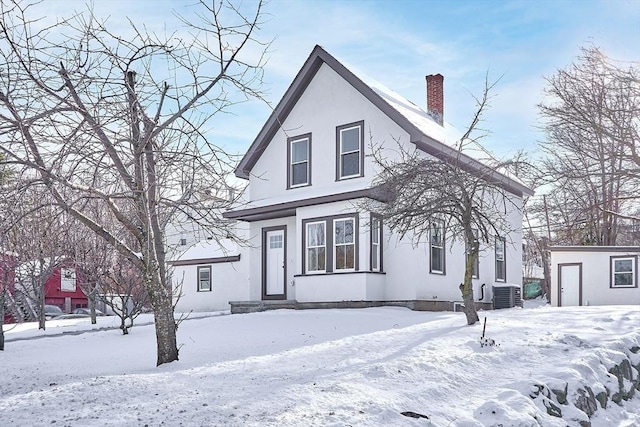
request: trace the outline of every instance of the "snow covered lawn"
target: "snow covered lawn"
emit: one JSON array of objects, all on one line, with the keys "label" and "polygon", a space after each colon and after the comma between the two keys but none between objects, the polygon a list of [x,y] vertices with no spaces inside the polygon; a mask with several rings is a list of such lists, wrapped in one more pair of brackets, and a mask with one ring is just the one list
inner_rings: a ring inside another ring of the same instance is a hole
[{"label": "snow covered lawn", "polygon": [[[180,361],[155,368],[155,333],[151,324],[135,326],[127,337],[117,330],[81,331],[92,328],[116,326],[113,317],[101,318],[95,327],[85,319],[49,321],[45,338],[33,325],[5,326],[7,341],[5,351],[0,353],[0,426],[105,426],[245,426],[387,426],[391,425],[440,426],[556,426],[576,425],[581,416],[572,404],[559,405],[568,421],[547,415],[542,395],[532,399],[535,384],[554,388],[584,380],[596,392],[613,384],[606,371],[626,353],[635,365],[640,363],[640,355],[628,350],[640,344],[640,306],[555,308],[547,307],[481,312],[481,319],[487,317],[486,335],[498,345],[480,347],[482,324],[467,327],[462,313],[428,313],[393,307],[332,310],[284,310],[242,315],[219,315],[188,319],[179,326]],[[640,426],[640,391],[633,399],[598,409],[591,420],[593,426]],[[402,416],[408,411],[426,415],[429,419]],[[145,314],[137,323],[151,323],[151,317]]]}]

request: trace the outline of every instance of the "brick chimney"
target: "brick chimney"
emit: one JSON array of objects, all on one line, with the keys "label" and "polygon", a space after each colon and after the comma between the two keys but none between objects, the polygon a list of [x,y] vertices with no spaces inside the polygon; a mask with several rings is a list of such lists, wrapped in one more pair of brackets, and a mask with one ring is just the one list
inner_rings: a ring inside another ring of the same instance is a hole
[{"label": "brick chimney", "polygon": [[444,103],[443,90],[443,83],[444,77],[440,74],[426,75],[427,95],[427,111],[434,119],[438,123],[442,126],[443,124]]}]

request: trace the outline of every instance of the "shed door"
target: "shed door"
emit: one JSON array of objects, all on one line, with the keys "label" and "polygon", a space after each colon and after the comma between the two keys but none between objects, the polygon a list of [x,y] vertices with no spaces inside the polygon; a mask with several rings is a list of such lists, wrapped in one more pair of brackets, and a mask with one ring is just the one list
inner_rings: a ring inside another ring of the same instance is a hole
[{"label": "shed door", "polygon": [[582,282],[581,278],[582,270],[582,263],[578,264],[568,264],[564,265],[560,264],[558,273],[559,275],[559,306],[581,306],[581,290]]},{"label": "shed door", "polygon": [[285,228],[277,228],[279,229],[264,230],[263,235],[263,299],[285,299],[285,285],[286,279],[285,258],[286,254],[285,247]]}]

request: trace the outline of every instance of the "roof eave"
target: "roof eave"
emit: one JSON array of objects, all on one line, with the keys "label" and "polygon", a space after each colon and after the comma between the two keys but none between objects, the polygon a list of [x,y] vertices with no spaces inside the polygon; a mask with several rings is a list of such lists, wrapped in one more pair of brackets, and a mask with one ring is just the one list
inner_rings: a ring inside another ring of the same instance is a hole
[{"label": "roof eave", "polygon": [[416,147],[422,151],[444,161],[450,161],[455,160],[459,161],[463,169],[469,170],[477,172],[482,176],[490,177],[499,183],[504,189],[517,196],[522,197],[525,195],[532,196],[535,192],[528,187],[496,171],[489,166],[475,159],[460,151],[420,132],[418,137],[412,140]]},{"label": "roof eave", "polygon": [[249,179],[251,170],[267,145],[291,111],[299,98],[313,78],[319,69],[322,63],[327,59],[322,57],[328,54],[317,44],[306,61],[267,120],[236,168],[235,175],[240,178]]}]

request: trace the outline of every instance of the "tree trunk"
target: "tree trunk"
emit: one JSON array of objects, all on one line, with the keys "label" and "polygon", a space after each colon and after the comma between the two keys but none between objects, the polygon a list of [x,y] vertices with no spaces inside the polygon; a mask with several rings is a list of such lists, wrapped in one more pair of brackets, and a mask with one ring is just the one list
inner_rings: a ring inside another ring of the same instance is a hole
[{"label": "tree trunk", "polygon": [[126,318],[124,314],[123,313],[120,317],[121,323],[120,329],[121,329],[123,335],[128,335],[129,332],[127,327],[126,324]]},{"label": "tree trunk", "polygon": [[479,321],[474,299],[472,282],[473,268],[478,255],[478,243],[474,242],[472,245],[474,246],[470,254],[466,257],[465,268],[464,281],[460,286],[461,291],[464,304],[464,308],[463,310],[466,316],[468,326],[469,325],[473,325]]},{"label": "tree trunk", "polygon": [[178,351],[176,337],[176,324],[174,316],[172,301],[165,298],[161,302],[160,306],[154,304],[154,316],[156,333],[157,351],[157,366],[165,363],[169,363],[178,360]]},{"label": "tree trunk", "polygon": [[551,284],[551,280],[550,263],[548,247],[549,245],[549,239],[542,237],[541,253],[541,257],[543,266],[543,274],[544,278],[542,282],[542,290],[546,297],[548,303],[551,303],[551,290],[550,288]]},{"label": "tree trunk", "polygon": [[96,319],[95,294],[96,288],[94,287],[88,295],[88,300],[90,312],[91,324],[95,324],[97,323]]},{"label": "tree trunk", "polygon": [[[5,341],[3,326],[4,326],[5,304],[8,285],[8,267],[4,266],[4,270],[0,268],[0,273],[2,273],[2,277],[0,280],[0,351],[4,351],[4,339]],[[0,267],[3,267],[1,263]]]},{"label": "tree trunk", "polygon": [[5,299],[4,290],[4,285],[0,283],[0,286],[3,286],[2,293],[2,298],[0,298],[0,351],[4,351],[4,344],[5,340],[3,328],[4,324],[4,303]]},{"label": "tree trunk", "polygon": [[[38,286],[37,290],[38,294],[38,298],[39,314],[38,319],[39,325],[39,329],[46,330],[46,326],[45,307],[45,296],[44,281],[43,283],[40,277],[38,280]],[[42,278],[42,272],[41,275]]]}]

